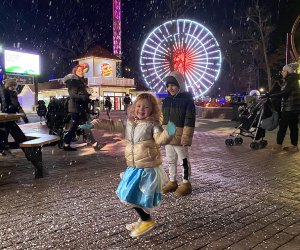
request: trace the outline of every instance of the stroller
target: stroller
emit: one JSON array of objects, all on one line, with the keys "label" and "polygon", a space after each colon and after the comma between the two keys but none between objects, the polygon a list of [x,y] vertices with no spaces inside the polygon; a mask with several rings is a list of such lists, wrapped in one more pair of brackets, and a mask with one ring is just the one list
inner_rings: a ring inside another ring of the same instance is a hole
[{"label": "stroller", "polygon": [[265,128],[262,127],[262,120],[268,117],[272,116],[273,109],[272,104],[269,98],[261,99],[256,102],[251,103],[249,106],[244,108],[240,110],[240,123],[224,142],[228,146],[233,146],[234,144],[239,145],[243,143],[243,137],[249,137],[253,140],[250,144],[250,149],[260,149],[265,148],[268,144],[267,140],[264,140],[265,134]]},{"label": "stroller", "polygon": [[[54,98],[56,99],[51,100],[48,106],[48,111],[46,116],[46,120],[47,120],[46,124],[49,129],[49,134],[56,135],[58,135],[60,138],[58,145],[59,148],[63,148],[64,141],[64,137],[67,132],[67,127],[70,121],[71,121],[71,117],[69,113],[68,112],[68,102],[69,98],[64,98],[58,99]],[[73,141],[78,141],[81,135],[83,136],[83,142],[87,142],[87,137],[84,132],[84,131],[79,128],[78,128],[73,139]],[[85,114],[80,121],[80,124],[84,124],[88,119]]]}]

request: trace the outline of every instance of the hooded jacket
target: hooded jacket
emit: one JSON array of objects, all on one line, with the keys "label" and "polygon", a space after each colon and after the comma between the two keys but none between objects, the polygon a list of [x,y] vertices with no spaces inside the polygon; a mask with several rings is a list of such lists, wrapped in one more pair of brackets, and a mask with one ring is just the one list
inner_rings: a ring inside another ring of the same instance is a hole
[{"label": "hooded jacket", "polygon": [[182,74],[176,71],[172,71],[166,78],[166,86],[170,83],[177,85],[179,87],[179,91],[177,95],[173,96],[168,92],[169,95],[163,100],[162,113],[163,111],[163,127],[165,127],[169,121],[175,122],[176,127],[176,132],[174,137],[169,144],[176,145],[180,145],[189,146],[192,144],[192,140],[195,127],[195,106],[194,101],[192,96],[190,92],[185,92],[185,80]]},{"label": "hooded jacket", "polygon": [[300,111],[300,86],[298,81],[300,79],[298,74],[294,73],[290,73],[286,76],[285,80],[285,84],[281,91],[278,92],[270,95],[271,98],[282,98],[281,107],[281,111],[285,112],[286,111]]},{"label": "hooded jacket", "polygon": [[12,86],[17,86],[17,83],[15,79],[7,79],[3,81],[4,85],[4,89],[3,87],[2,92],[1,100],[2,106],[1,111],[5,113],[17,113],[21,112],[21,113],[25,112],[23,111],[18,100],[18,94],[16,90],[14,90],[8,89]]},{"label": "hooded jacket", "polygon": [[128,166],[140,168],[149,168],[158,166],[162,164],[162,157],[160,147],[160,145],[164,145],[168,143],[172,138],[167,131],[163,129],[159,122],[155,121],[152,117],[148,117],[147,119],[139,120],[131,118],[127,120],[126,124],[120,120],[102,120],[96,119],[92,121],[92,123],[95,129],[101,129],[113,131],[124,132],[125,130],[125,139],[127,140],[127,144],[125,148],[125,158]]},{"label": "hooded jacket", "polygon": [[74,74],[69,74],[63,78],[63,82],[66,84],[70,98],[68,104],[68,112],[73,113],[83,113],[87,112],[89,99],[89,94],[86,89],[86,87],[84,83],[81,78]]}]

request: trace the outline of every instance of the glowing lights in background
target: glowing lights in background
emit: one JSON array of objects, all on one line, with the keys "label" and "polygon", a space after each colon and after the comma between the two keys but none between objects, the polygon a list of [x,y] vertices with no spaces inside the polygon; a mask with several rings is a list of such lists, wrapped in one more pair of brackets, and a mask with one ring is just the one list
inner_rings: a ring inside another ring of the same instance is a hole
[{"label": "glowing lights in background", "polygon": [[15,51],[8,50],[4,50],[4,54],[5,72],[10,73],[20,74],[31,75],[39,75],[40,73],[40,59],[39,55],[32,54]]},{"label": "glowing lights in background", "polygon": [[219,75],[221,67],[221,54],[219,45],[212,33],[205,27],[199,23],[185,19],[180,19],[169,21],[155,28],[147,37],[142,47],[140,58],[140,65],[144,80],[150,88],[156,92],[166,92],[164,81],[165,77],[170,71],[177,70],[185,75],[187,90],[193,94],[194,98],[198,98],[204,95],[215,82]]},{"label": "glowing lights in background", "polygon": [[113,52],[115,56],[121,57],[121,0],[113,0]]},{"label": "glowing lights in background", "polygon": [[[113,54],[120,58],[120,60],[122,56],[121,41],[121,0],[112,0],[113,2]],[[121,62],[117,62],[116,65],[116,75],[117,77],[121,77],[122,75],[122,69]]]},{"label": "glowing lights in background", "polygon": [[110,64],[108,63],[103,63],[101,66],[101,75],[104,76],[110,76],[112,74],[113,70]]}]

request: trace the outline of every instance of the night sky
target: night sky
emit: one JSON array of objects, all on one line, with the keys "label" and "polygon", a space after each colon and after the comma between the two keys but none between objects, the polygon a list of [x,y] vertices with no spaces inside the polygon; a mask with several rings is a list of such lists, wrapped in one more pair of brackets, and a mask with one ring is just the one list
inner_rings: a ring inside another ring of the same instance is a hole
[{"label": "night sky", "polygon": [[[42,70],[39,81],[45,81],[51,78],[59,78],[70,71],[72,66],[71,60],[95,45],[100,45],[112,52],[112,2],[108,0],[55,0],[51,1],[43,0],[2,0],[0,4],[0,27],[1,31],[0,38],[0,44],[7,49],[21,49],[25,52],[41,54]],[[166,4],[167,0],[122,0],[122,37],[123,67],[129,67],[133,70],[129,73],[124,71],[124,77],[135,77],[137,81],[141,81],[140,76],[140,70],[138,66],[140,49],[147,34],[157,26],[170,19],[176,17],[169,10]],[[191,19],[199,22],[211,30],[217,39],[234,27],[239,23],[236,17],[250,6],[252,0],[183,0],[177,17]],[[299,0],[263,0],[263,4],[272,15],[272,21],[276,28],[272,34],[273,38],[271,46],[273,50],[285,43],[286,32],[290,32],[293,23],[300,13]]]}]

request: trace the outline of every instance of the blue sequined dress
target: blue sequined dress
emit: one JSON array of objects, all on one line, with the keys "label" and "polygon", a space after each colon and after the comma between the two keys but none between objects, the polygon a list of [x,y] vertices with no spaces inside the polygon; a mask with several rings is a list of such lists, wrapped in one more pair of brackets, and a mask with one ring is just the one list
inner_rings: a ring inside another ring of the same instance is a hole
[{"label": "blue sequined dress", "polygon": [[161,202],[162,195],[161,190],[163,186],[167,180],[167,176],[161,165],[157,167],[149,168],[140,168],[128,167],[124,173],[117,189],[116,193],[122,202],[131,204],[131,205],[149,208],[157,207]]}]

